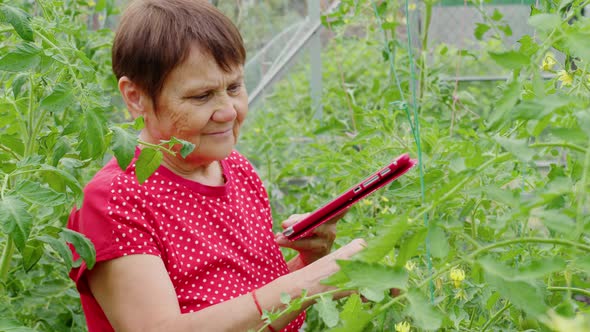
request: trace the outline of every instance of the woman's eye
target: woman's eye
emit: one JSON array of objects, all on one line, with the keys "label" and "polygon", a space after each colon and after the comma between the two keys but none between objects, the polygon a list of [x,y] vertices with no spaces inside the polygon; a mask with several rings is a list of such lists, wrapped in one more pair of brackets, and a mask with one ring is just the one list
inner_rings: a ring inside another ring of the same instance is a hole
[{"label": "woman's eye", "polygon": [[204,101],[208,100],[211,94],[210,93],[206,93],[206,94],[197,95],[190,98],[193,99],[194,99],[198,101]]},{"label": "woman's eye", "polygon": [[236,84],[228,87],[228,92],[235,94],[239,92],[241,88],[241,84]]}]

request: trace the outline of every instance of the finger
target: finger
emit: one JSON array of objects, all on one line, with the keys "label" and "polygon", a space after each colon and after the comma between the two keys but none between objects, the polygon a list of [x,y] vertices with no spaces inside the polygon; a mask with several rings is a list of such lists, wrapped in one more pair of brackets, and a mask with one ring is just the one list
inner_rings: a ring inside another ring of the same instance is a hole
[{"label": "finger", "polygon": [[350,208],[347,208],[345,209],[334,216],[327,221],[328,224],[332,224],[335,223],[342,218],[347,214]]},{"label": "finger", "polygon": [[335,251],[331,254],[336,259],[347,259],[358,253],[366,248],[366,242],[362,239],[355,239],[350,242],[346,245]]},{"label": "finger", "polygon": [[313,234],[317,236],[325,239],[332,242],[334,241],[336,236],[337,230],[336,224],[334,223],[327,223],[321,225],[315,229],[314,228]]},{"label": "finger", "polygon": [[281,224],[283,228],[287,228],[302,220],[310,214],[311,213],[305,213],[303,214],[294,214],[290,216],[285,220],[281,223]]},{"label": "finger", "polygon": [[287,239],[278,239],[277,242],[281,247],[290,248],[298,251],[315,252],[328,252],[331,248],[332,243],[327,241],[324,239],[314,236],[294,241],[290,241]]}]

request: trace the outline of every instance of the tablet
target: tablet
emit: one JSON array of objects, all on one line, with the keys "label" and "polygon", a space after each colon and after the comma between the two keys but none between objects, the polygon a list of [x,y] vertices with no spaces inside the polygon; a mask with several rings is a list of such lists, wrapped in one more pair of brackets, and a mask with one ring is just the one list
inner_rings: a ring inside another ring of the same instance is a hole
[{"label": "tablet", "polygon": [[418,162],[410,158],[408,154],[403,154],[388,165],[378,170],[356,185],[352,187],[336,198],[313,212],[304,219],[289,227],[282,232],[290,240],[296,240],[303,237],[311,235],[311,232],[317,227],[360,200],[378,189],[395,180],[412,168]]}]

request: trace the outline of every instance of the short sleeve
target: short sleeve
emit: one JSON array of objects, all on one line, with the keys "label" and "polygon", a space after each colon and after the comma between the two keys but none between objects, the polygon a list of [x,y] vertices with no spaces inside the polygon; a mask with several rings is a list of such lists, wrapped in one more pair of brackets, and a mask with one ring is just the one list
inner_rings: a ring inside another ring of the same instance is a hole
[{"label": "short sleeve", "polygon": [[[154,224],[147,220],[153,220],[147,210],[146,204],[132,184],[125,187],[127,181],[116,178],[110,183],[105,184],[93,181],[85,188],[83,204],[80,209],[72,212],[67,226],[73,230],[79,232],[88,237],[95,247],[97,263],[132,254],[148,254],[161,257],[161,252]],[[87,291],[87,287],[83,275],[87,268],[84,262],[80,267],[72,269],[70,276],[76,283],[80,292]],[[75,260],[79,257],[72,248]]]}]

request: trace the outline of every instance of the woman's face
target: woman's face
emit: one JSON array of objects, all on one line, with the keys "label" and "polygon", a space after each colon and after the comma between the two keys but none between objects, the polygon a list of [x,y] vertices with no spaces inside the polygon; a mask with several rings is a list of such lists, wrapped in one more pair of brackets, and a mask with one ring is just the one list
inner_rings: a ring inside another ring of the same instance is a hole
[{"label": "woman's face", "polygon": [[[248,98],[243,79],[243,70],[241,66],[234,68],[229,72],[223,71],[217,64],[211,55],[204,54],[196,47],[192,47],[188,57],[169,74],[165,81],[155,109],[148,110],[144,116],[146,130],[151,139],[157,142],[175,137],[195,144],[195,150],[184,159],[178,155],[174,163],[178,163],[196,166],[205,165],[214,161],[222,159],[229,155],[237,141],[240,127],[248,111]],[[179,150],[181,146],[176,146],[174,150]]]}]

